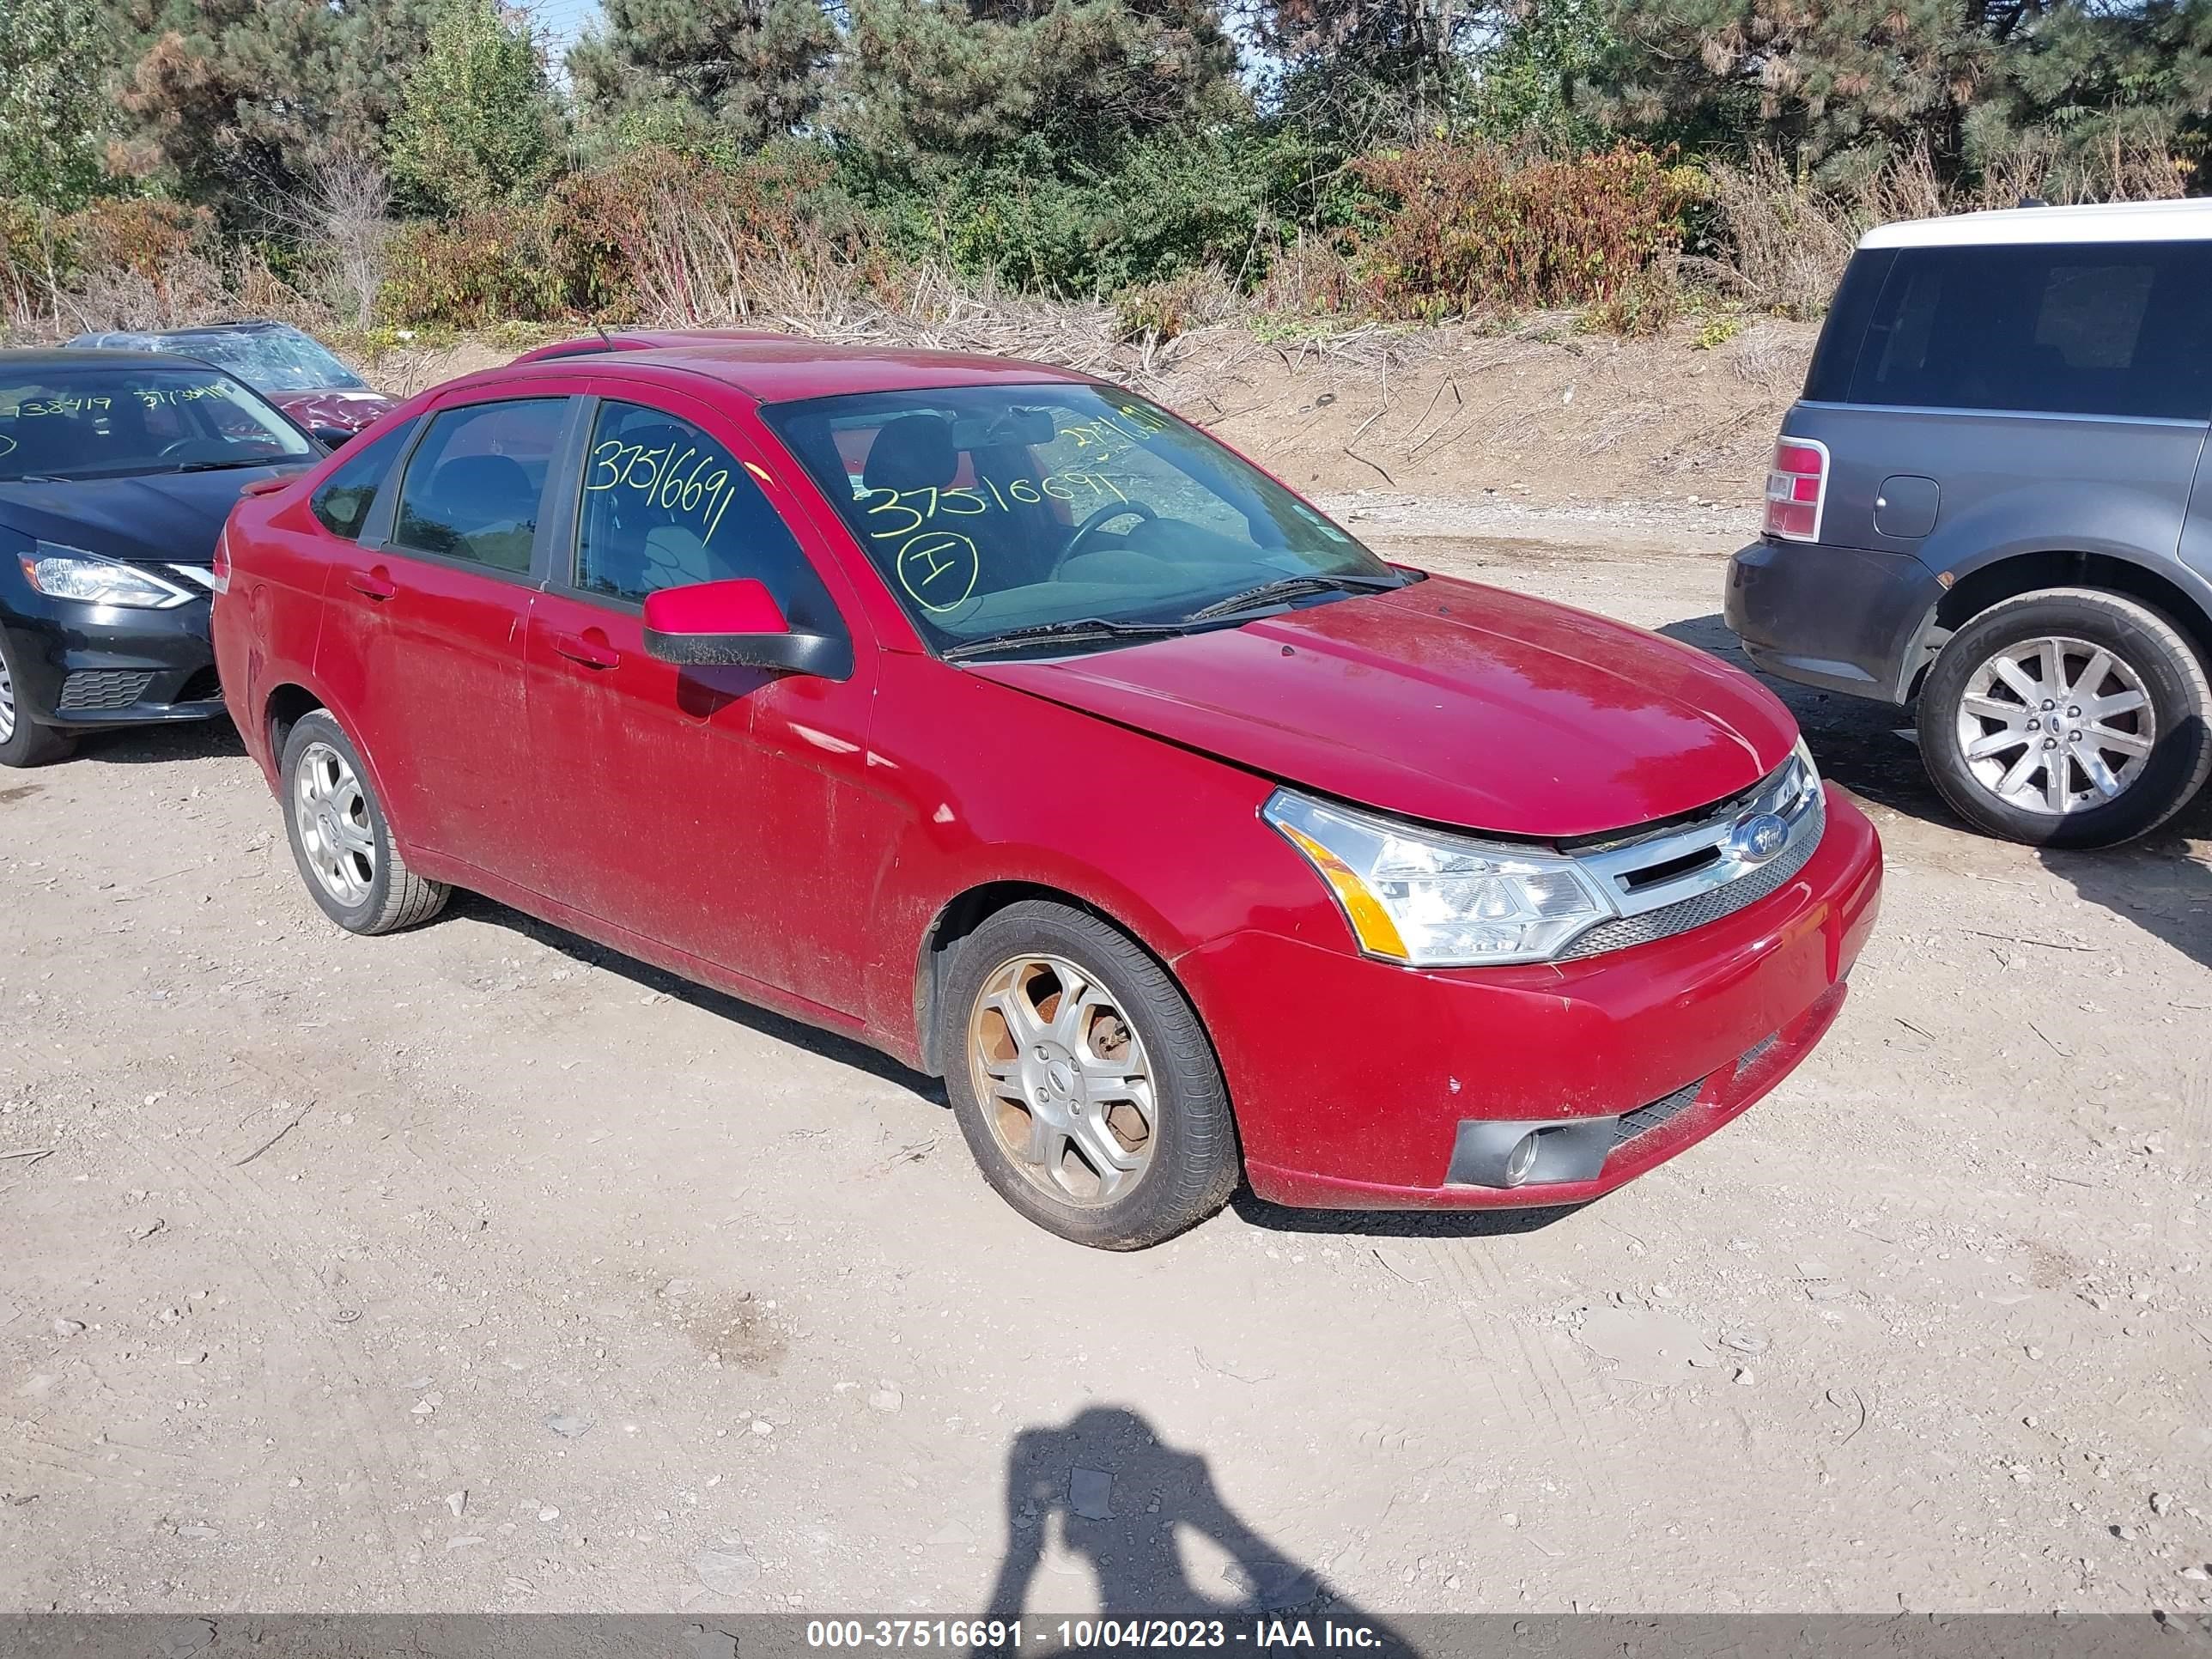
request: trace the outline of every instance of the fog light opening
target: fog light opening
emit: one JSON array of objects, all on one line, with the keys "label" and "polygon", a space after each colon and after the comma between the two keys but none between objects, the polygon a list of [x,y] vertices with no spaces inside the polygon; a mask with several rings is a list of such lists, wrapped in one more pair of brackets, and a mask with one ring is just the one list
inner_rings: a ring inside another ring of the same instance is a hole
[{"label": "fog light opening", "polygon": [[1504,1174],[1507,1187],[1516,1187],[1523,1183],[1534,1170],[1540,1149],[1540,1132],[1530,1132],[1516,1142],[1506,1158]]}]

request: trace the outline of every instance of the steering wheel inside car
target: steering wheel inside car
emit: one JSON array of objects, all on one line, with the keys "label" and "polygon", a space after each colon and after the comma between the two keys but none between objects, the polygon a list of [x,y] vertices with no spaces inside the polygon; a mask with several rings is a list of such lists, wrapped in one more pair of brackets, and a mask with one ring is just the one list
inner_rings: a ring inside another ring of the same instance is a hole
[{"label": "steering wheel inside car", "polygon": [[1053,566],[1052,574],[1056,577],[1062,567],[1081,551],[1086,540],[1107,524],[1119,518],[1133,514],[1146,520],[1157,520],[1158,515],[1149,506],[1139,501],[1117,501],[1104,505],[1090,514],[1076,529]]}]

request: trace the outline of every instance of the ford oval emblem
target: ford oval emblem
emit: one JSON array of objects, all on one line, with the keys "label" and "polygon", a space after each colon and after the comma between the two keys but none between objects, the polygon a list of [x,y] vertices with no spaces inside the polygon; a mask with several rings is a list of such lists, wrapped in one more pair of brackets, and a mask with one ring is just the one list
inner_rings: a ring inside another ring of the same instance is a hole
[{"label": "ford oval emblem", "polygon": [[1732,826],[1725,844],[1728,852],[1738,861],[1747,864],[1763,864],[1780,853],[1789,839],[1789,826],[1777,815],[1761,812],[1745,816]]}]

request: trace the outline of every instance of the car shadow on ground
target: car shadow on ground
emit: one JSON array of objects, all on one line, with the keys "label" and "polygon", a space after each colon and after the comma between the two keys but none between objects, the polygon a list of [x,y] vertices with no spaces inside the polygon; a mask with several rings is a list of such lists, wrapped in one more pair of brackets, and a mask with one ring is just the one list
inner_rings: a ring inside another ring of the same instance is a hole
[{"label": "car shadow on ground", "polygon": [[244,757],[246,750],[238,732],[227,718],[87,731],[80,735],[73,752],[52,764],[63,767],[86,763],[113,765],[167,764],[198,759]]},{"label": "car shadow on ground", "polygon": [[[1911,724],[1910,710],[1820,691],[1766,676],[1753,666],[1717,613],[1668,624],[1658,631],[1752,674],[1784,702],[1798,721],[1823,775],[1857,795],[1905,815],[1970,836],[1980,834],[1951,811],[1926,778],[1915,741],[1899,733]],[[2208,791],[2150,837],[2124,848],[2087,852],[2042,849],[2036,854],[2049,872],[2070,884],[2081,897],[2124,917],[2201,964],[2212,966],[2212,871],[2188,854],[2186,842],[2212,838],[2212,791]]]},{"label": "car shadow on ground", "polygon": [[1241,1187],[1230,1207],[1251,1227],[1285,1234],[1376,1238],[1412,1238],[1512,1237],[1535,1232],[1557,1224],[1589,1206],[1586,1205],[1490,1210],[1340,1210],[1295,1208],[1267,1202]]},{"label": "car shadow on ground", "polygon": [[679,1000],[703,1012],[897,1085],[937,1106],[947,1104],[942,1082],[907,1067],[886,1054],[849,1037],[805,1024],[655,967],[561,927],[543,921],[478,894],[455,889],[446,915],[469,918],[505,928],[565,956],[578,964],[599,969],[623,978],[641,988]]},{"label": "car shadow on ground", "polygon": [[[2212,870],[2190,854],[2169,824],[2147,841],[2122,848],[2087,852],[2041,849],[2038,854],[2046,871],[2071,884],[2079,897],[2112,910],[2202,965],[2212,968]],[[2212,803],[2202,798],[2179,818],[2186,835],[2194,823],[2196,836],[2212,836]]]},{"label": "car shadow on ground", "polygon": [[[1008,1545],[987,1603],[986,1618],[1042,1626],[1044,1640],[1053,1642],[1057,1628],[1027,1607],[1041,1571],[1063,1575],[1086,1565],[1098,1586],[1098,1616],[1112,1619],[1146,1616],[1224,1620],[1227,1641],[1240,1641],[1253,1620],[1327,1617],[1337,1626],[1363,1626],[1375,1634],[1363,1651],[1406,1651],[1406,1639],[1357,1607],[1340,1599],[1317,1570],[1290,1559],[1232,1509],[1218,1490],[1204,1456],[1167,1445],[1144,1416],[1122,1406],[1091,1406],[1062,1425],[1022,1429],[1009,1449],[1004,1496]],[[1198,1583],[1177,1534],[1195,1534],[1226,1558],[1212,1583]]]}]

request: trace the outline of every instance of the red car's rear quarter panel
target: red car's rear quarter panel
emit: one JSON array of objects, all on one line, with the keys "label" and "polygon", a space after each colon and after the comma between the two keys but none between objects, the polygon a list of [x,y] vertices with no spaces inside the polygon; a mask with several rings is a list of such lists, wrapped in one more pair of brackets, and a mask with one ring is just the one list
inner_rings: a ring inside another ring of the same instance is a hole
[{"label": "red car's rear quarter panel", "polygon": [[295,515],[305,515],[308,489],[296,483],[270,495],[246,497],[234,508],[226,531],[231,565],[228,591],[215,599],[211,627],[218,670],[229,710],[248,751],[275,787],[277,759],[270,743],[268,709],[271,692],[288,683],[315,690],[314,662],[322,621],[322,592],[328,568],[313,537],[284,533],[281,526]]},{"label": "red car's rear quarter panel", "polygon": [[[1832,787],[1827,833],[1805,870],[1779,891],[1733,915],[1668,939],[1569,964],[1422,972],[1358,957],[1340,918],[1331,939],[1296,939],[1269,926],[1248,928],[1197,949],[1174,963],[1212,1030],[1237,1115],[1249,1176],[1261,1196],[1317,1204],[1331,1201],[1307,1175],[1374,1188],[1364,1196],[1343,1190],[1339,1201],[1437,1205],[1560,1202],[1557,1189],[1444,1188],[1456,1122],[1475,1117],[1536,1121],[1630,1111],[1732,1064],[1761,1039],[1789,1027],[1843,979],[1873,926],[1881,877],[1879,842],[1870,823]],[[1615,1159],[1603,1185],[1627,1179],[1632,1167]]]}]

